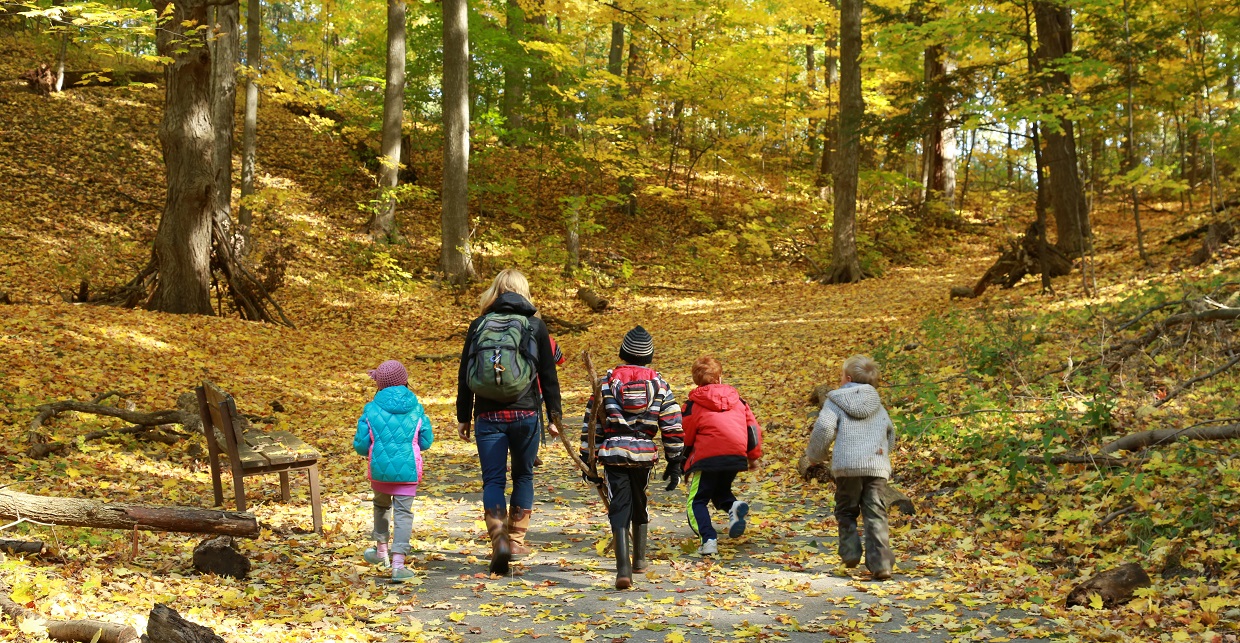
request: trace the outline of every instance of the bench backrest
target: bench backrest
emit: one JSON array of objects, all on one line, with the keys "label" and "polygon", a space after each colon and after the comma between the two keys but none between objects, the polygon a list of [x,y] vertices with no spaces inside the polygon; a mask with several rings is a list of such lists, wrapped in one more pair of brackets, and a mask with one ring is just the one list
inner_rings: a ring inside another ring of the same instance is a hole
[{"label": "bench backrest", "polygon": [[238,424],[235,420],[237,413],[233,397],[207,380],[197,390],[204,433],[209,443],[215,445],[217,449],[235,457],[238,453],[238,444],[243,441],[243,437],[237,433]]}]

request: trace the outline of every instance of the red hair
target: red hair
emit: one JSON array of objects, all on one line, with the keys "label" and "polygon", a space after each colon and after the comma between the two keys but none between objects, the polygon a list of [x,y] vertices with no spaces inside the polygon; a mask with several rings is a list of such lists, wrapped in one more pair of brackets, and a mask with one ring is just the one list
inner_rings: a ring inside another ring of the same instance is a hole
[{"label": "red hair", "polygon": [[708,356],[704,356],[698,358],[693,365],[692,370],[692,375],[694,383],[699,386],[704,386],[710,384],[721,383],[722,368],[719,362],[715,358]]}]

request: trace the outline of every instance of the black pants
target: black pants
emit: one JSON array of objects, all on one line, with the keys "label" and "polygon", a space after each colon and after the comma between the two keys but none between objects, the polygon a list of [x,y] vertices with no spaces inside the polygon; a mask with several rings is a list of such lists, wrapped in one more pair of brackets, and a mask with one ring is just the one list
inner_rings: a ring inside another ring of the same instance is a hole
[{"label": "black pants", "polygon": [[728,512],[736,501],[731,488],[737,473],[735,471],[705,471],[691,473],[688,491],[688,502],[687,513],[691,529],[704,541],[718,538],[713,525],[707,503],[712,503],[717,510]]},{"label": "black pants", "polygon": [[649,517],[647,506],[647,489],[652,469],[645,467],[626,467],[604,466],[604,477],[607,484],[609,500],[609,520],[613,530],[627,530],[630,524],[634,525],[649,524]]},{"label": "black pants", "polygon": [[837,487],[835,498],[836,505],[834,514],[839,525],[839,555],[846,565],[857,565],[862,559],[862,541],[857,528],[857,519],[860,515],[864,521],[864,554],[866,566],[873,573],[893,570],[895,558],[890,546],[887,509],[881,493],[887,482],[885,478],[867,477],[840,477],[835,479]]}]

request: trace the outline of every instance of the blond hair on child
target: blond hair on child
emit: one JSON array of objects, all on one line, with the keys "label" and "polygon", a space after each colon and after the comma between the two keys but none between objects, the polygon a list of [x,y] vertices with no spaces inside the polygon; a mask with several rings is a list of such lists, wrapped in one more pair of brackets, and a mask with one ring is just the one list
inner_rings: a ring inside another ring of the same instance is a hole
[{"label": "blond hair on child", "polygon": [[520,295],[527,300],[531,300],[528,279],[519,271],[511,268],[502,270],[493,280],[491,284],[482,294],[480,298],[480,314],[486,314],[501,294],[512,292]]},{"label": "blond hair on child", "polygon": [[879,368],[876,362],[870,357],[866,355],[853,355],[845,360],[843,367],[843,374],[847,376],[853,383],[868,384],[873,385],[877,382],[879,373]]},{"label": "blond hair on child", "polygon": [[721,364],[714,358],[710,356],[702,356],[697,359],[692,367],[692,376],[695,385],[700,386],[719,383],[721,382],[722,371]]}]

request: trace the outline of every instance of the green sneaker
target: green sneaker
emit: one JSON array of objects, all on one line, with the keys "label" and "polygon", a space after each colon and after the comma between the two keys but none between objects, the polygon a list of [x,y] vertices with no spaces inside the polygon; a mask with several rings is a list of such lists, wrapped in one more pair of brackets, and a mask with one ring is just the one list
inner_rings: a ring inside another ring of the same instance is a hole
[{"label": "green sneaker", "polygon": [[376,548],[372,547],[364,550],[363,557],[366,562],[372,565],[381,566],[385,567],[390,565],[388,558],[379,554]]},{"label": "green sneaker", "polygon": [[391,577],[391,581],[395,583],[403,583],[413,579],[416,575],[413,571],[405,567],[400,567],[392,570]]}]

